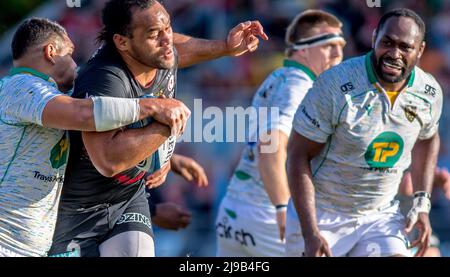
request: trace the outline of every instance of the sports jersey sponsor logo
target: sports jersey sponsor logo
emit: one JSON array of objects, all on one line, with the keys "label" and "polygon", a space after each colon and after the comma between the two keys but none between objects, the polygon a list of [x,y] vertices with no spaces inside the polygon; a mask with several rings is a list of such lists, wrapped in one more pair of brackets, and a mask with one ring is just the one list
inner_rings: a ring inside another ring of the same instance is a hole
[{"label": "sports jersey sponsor logo", "polygon": [[425,94],[429,95],[433,97],[435,97],[436,93],[436,89],[433,87],[427,84],[425,87]]},{"label": "sports jersey sponsor logo", "polygon": [[315,127],[320,128],[320,124],[319,124],[318,120],[315,119],[310,116],[307,112],[305,106],[302,106],[302,112],[306,117]]},{"label": "sports jersey sponsor logo", "polygon": [[124,213],[119,219],[116,224],[118,225],[128,223],[141,223],[145,225],[149,228],[151,229],[151,223],[150,219],[146,216],[142,214],[138,213]]},{"label": "sports jersey sponsor logo", "polygon": [[169,92],[172,92],[174,90],[175,84],[175,79],[173,74],[171,74],[169,78],[170,78],[168,82],[168,86],[167,88]]},{"label": "sports jersey sponsor logo", "polygon": [[63,136],[61,139],[52,149],[50,154],[50,158],[51,164],[53,169],[58,169],[64,165],[66,164],[68,156],[69,146],[69,140],[65,132]]},{"label": "sports jersey sponsor logo", "polygon": [[62,183],[64,180],[64,175],[59,176],[55,175],[47,176],[42,174],[38,171],[33,171],[34,175],[34,178],[42,181],[46,183],[52,183],[57,182]]},{"label": "sports jersey sponsor logo", "polygon": [[365,159],[368,165],[372,168],[391,168],[397,163],[401,156],[403,152],[404,144],[403,139],[397,134],[393,132],[384,132],[375,138],[369,146],[365,154]]},{"label": "sports jersey sponsor logo", "polygon": [[365,167],[361,167],[361,169],[362,169],[374,172],[384,173],[393,174],[397,174],[399,170],[390,168],[385,168],[379,167],[381,168]]},{"label": "sports jersey sponsor logo", "polygon": [[341,91],[345,94],[350,91],[354,90],[355,89],[353,84],[350,82],[349,82],[345,84],[340,87]]},{"label": "sports jersey sponsor logo", "polygon": [[234,231],[233,227],[228,224],[228,219],[227,217],[223,217],[221,222],[217,223],[216,226],[216,231],[218,236],[225,239],[229,239],[234,240],[243,246],[247,246],[252,245],[253,247],[256,246],[256,243],[253,235],[242,228]]},{"label": "sports jersey sponsor logo", "polygon": [[416,106],[406,105],[404,109],[406,118],[408,119],[408,121],[412,123],[417,116],[417,108]]}]

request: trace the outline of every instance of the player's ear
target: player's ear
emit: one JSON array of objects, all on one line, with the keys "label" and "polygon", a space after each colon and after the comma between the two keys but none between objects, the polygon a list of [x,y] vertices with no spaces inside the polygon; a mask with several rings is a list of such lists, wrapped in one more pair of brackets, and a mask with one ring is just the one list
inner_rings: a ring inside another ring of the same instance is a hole
[{"label": "player's ear", "polygon": [[124,36],[118,34],[114,34],[113,39],[115,45],[118,50],[123,51],[127,51],[129,43],[128,42],[128,38]]},{"label": "player's ear", "polygon": [[43,49],[44,53],[44,58],[48,61],[53,64],[55,64],[55,60],[54,58],[57,54],[57,50],[55,44],[51,43],[45,45]]},{"label": "player's ear", "polygon": [[419,59],[421,58],[426,47],[426,43],[427,42],[423,41],[422,42],[419,49],[418,59]]}]

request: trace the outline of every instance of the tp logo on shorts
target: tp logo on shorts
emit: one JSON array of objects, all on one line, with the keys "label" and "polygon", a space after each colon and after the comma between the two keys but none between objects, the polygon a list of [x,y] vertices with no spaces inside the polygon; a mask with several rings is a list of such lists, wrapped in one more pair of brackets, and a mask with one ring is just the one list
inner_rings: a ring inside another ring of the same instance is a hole
[{"label": "tp logo on shorts", "polygon": [[365,159],[368,165],[373,168],[391,168],[397,163],[401,156],[403,152],[404,144],[403,139],[397,134],[393,132],[384,132],[374,139],[368,148],[365,154]]}]

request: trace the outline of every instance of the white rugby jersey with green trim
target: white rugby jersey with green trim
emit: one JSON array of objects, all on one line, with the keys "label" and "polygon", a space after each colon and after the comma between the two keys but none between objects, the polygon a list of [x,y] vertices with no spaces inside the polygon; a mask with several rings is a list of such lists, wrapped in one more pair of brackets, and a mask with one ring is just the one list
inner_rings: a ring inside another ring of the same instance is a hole
[{"label": "white rugby jersey with green trim", "polygon": [[57,214],[57,210],[69,149],[69,141],[64,131],[42,127],[42,113],[47,103],[56,96],[61,95],[52,79],[45,75],[30,69],[19,68],[12,70],[11,75],[0,81],[0,245],[19,254],[27,256],[45,256],[51,245]]},{"label": "white rugby jersey with green trim", "polygon": [[418,139],[427,139],[433,136],[437,131],[442,108],[442,90],[434,78],[417,67],[413,71],[405,88],[398,96],[392,106],[385,92],[377,82],[371,59],[372,52],[364,56],[351,59],[323,73],[316,81],[297,110],[293,124],[294,130],[310,140],[325,144],[322,152],[312,160],[311,165],[316,194],[316,205],[324,210],[344,213],[351,216],[366,215],[389,206],[397,193],[398,187],[404,170],[408,168],[411,162],[411,150]]},{"label": "white rugby jersey with green trim", "polygon": [[[252,102],[252,107],[257,109],[266,107],[273,110],[268,111],[268,117],[264,119],[259,118],[257,123],[250,121],[250,125],[257,124],[257,128],[250,128],[250,141],[257,141],[258,132],[263,134],[268,130],[272,130],[277,129],[289,136],[291,132],[293,117],[299,105],[316,78],[313,72],[305,66],[292,60],[284,60],[284,66],[272,72],[266,79],[257,91]],[[244,149],[239,163],[228,188],[227,195],[234,198],[253,204],[262,206],[273,207],[262,182],[258,167],[258,152],[256,143],[248,143]],[[272,112],[276,112],[274,108],[278,108],[279,113],[273,116]]]}]

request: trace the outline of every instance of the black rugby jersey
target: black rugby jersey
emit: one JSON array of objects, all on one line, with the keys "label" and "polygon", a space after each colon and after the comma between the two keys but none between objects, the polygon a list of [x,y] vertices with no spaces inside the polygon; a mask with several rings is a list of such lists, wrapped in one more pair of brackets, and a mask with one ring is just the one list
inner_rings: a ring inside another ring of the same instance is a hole
[{"label": "black rugby jersey", "polygon": [[[143,182],[144,172],[135,167],[110,178],[105,177],[98,172],[92,163],[85,148],[79,131],[70,131],[70,155],[61,197],[60,209],[68,211],[76,209],[81,209],[107,203],[113,204],[130,199],[141,186]],[[126,98],[135,98],[150,95],[157,97],[162,94],[169,98],[175,97],[176,88],[177,56],[175,56],[175,66],[167,70],[158,70],[155,79],[149,88],[143,88],[135,79],[114,46],[107,44],[100,48],[97,52],[80,71],[75,82],[73,97],[78,98],[85,98],[89,96],[104,96]]]}]

